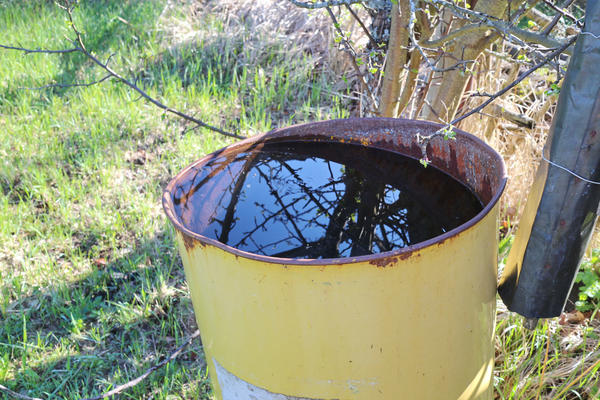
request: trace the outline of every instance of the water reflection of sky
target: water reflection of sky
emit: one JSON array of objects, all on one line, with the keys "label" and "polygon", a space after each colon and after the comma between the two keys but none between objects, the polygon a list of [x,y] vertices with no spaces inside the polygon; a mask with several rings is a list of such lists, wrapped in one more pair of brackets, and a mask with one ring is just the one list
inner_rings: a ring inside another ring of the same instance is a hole
[{"label": "water reflection of sky", "polygon": [[[278,147],[267,151],[238,154],[232,161],[219,158],[197,171],[193,178],[182,184],[179,192],[182,200],[177,211],[185,226],[197,232],[242,250],[263,255],[297,258],[329,258],[361,255],[397,249],[440,234],[447,229],[424,205],[420,198],[413,198],[410,191],[402,190],[389,184],[390,179],[398,180],[399,175],[413,173],[404,165],[388,177],[385,171],[366,168],[356,170],[338,162],[314,156],[301,155]],[[424,174],[423,168],[416,166],[418,174]]]}]

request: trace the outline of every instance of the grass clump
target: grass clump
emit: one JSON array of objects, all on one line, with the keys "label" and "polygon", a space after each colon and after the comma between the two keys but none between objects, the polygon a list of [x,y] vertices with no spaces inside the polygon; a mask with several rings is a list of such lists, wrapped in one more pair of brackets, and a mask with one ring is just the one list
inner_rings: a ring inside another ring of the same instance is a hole
[{"label": "grass clump", "polygon": [[499,309],[496,330],[496,352],[495,383],[497,399],[597,399],[600,395],[600,315],[597,309],[586,318],[577,312],[566,313],[557,319],[544,320],[535,330],[529,331],[523,327],[522,317],[508,312],[502,304],[498,301]]}]

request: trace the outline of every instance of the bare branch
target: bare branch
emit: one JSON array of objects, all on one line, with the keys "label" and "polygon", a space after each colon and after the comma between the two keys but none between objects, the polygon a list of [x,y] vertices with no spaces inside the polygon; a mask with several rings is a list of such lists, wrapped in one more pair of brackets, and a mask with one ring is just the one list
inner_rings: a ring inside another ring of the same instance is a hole
[{"label": "bare branch", "polygon": [[479,24],[469,24],[455,30],[446,35],[436,39],[430,40],[421,40],[420,43],[421,46],[430,47],[439,47],[468,33],[476,31],[484,31],[490,28],[488,28]]},{"label": "bare branch", "polygon": [[[550,19],[542,13],[537,11],[535,7],[540,0],[526,0],[521,6],[514,14],[508,13],[508,18],[512,25],[516,25],[519,21],[522,16],[526,15],[541,25],[545,25]],[[536,20],[542,20],[546,22],[539,22]]]},{"label": "bare branch", "polygon": [[584,24],[583,23],[580,19],[578,19],[570,13],[568,11],[566,8],[560,8],[553,3],[555,2],[548,0],[543,0],[545,4],[561,15],[572,20],[579,28],[583,28]]},{"label": "bare branch", "polygon": [[430,135],[425,136],[418,134],[417,137],[417,141],[421,149],[423,157],[421,161],[425,166],[430,161],[427,159],[426,148],[427,144],[433,139],[437,137],[444,137],[445,139],[454,138],[453,128],[456,124],[472,115],[480,112],[495,100],[512,89],[535,71],[543,66],[559,55],[564,52],[565,49],[573,44],[577,38],[577,34],[567,40],[565,44],[551,53],[542,60],[523,73],[516,79],[499,91],[492,95],[486,95],[490,97],[483,103],[457,118],[453,120],[442,128]]},{"label": "bare branch", "polygon": [[22,87],[18,89],[35,90],[41,90],[49,88],[59,88],[82,87],[87,87],[101,83],[113,77],[112,75],[107,75],[102,78],[98,80],[90,82],[84,83],[61,84],[48,84],[43,86],[37,87]]},{"label": "bare branch", "polygon": [[[494,29],[504,36],[507,40],[515,42],[522,46],[528,46],[528,43],[535,43],[551,49],[560,47],[565,43],[546,35],[533,32],[518,28],[507,22],[483,13],[465,8],[461,7],[450,1],[442,0],[424,0],[431,4],[446,6],[456,15],[461,18],[476,19],[478,22],[461,29],[469,30],[480,29],[475,26],[486,26]],[[565,47],[564,53],[571,55],[572,51]],[[455,35],[451,35],[451,39],[456,39]]]},{"label": "bare branch", "polygon": [[[522,29],[515,27],[511,27],[503,22],[502,23],[498,22],[496,28],[499,32],[516,37],[526,42],[538,44],[543,46],[547,48],[557,48],[561,46],[565,43],[557,40],[545,34],[541,34],[534,32]],[[572,49],[566,48],[564,51],[565,54],[572,55]],[[503,24],[505,27],[501,28]]]},{"label": "bare branch", "polygon": [[26,48],[9,46],[0,44],[0,48],[11,50],[15,50],[23,52],[27,54],[34,53],[57,54],[61,54],[72,53],[80,50],[79,48],[63,49],[54,50],[46,49],[30,49]]},{"label": "bare branch", "polygon": [[[288,0],[293,4],[301,8],[314,9],[339,6],[349,6],[353,4],[364,3],[366,0],[343,0],[315,1]],[[368,2],[370,7],[378,9],[382,9],[386,8],[385,0],[372,0]]]},{"label": "bare branch", "polygon": [[477,107],[450,122],[449,125],[453,126],[464,119],[480,111],[499,97],[506,93],[517,85],[532,73],[546,64],[556,57],[563,53],[565,49],[575,43],[577,36],[575,35],[567,40],[567,42],[552,52],[547,56],[529,69],[521,74],[518,78],[493,95],[487,100]]},{"label": "bare branch", "polygon": [[83,40],[82,36],[73,20],[74,3],[70,0],[63,0],[63,4],[56,2],[55,4],[65,12],[76,38],[73,42],[79,46],[71,49],[57,50],[30,49],[26,48],[2,45],[0,47],[9,50],[14,50],[21,51],[27,54],[32,53],[62,54],[76,52],[81,52],[91,60],[98,66],[109,74],[98,81],[89,83],[61,84],[52,84],[44,86],[40,88],[28,88],[31,90],[37,90],[52,87],[87,86],[102,82],[110,78],[114,78],[121,82],[140,94],[140,96],[164,111],[178,116],[199,126],[219,133],[225,136],[241,139],[246,137],[226,131],[208,124],[198,119],[175,109],[171,108],[149,95],[134,83],[130,81],[108,66],[108,64],[112,56],[109,56],[106,62],[102,62],[87,49]]},{"label": "bare branch", "polygon": [[358,23],[361,27],[366,35],[369,39],[371,44],[376,48],[378,44],[376,40],[373,37],[368,29],[363,22],[352,8],[351,6],[346,4],[347,5],[345,5],[347,9]]},{"label": "bare branch", "polygon": [[[199,330],[196,330],[189,338],[166,358],[159,363],[147,369],[142,375],[103,394],[95,397],[82,399],[80,400],[100,400],[108,398],[113,396],[119,393],[140,383],[153,372],[158,369],[165,365],[176,358],[180,355],[184,348],[191,344],[193,340],[199,336],[200,334]],[[40,398],[35,400],[41,400]]]},{"label": "bare branch", "polygon": [[526,115],[514,112],[508,110],[503,107],[496,104],[491,104],[489,111],[496,117],[500,117],[512,122],[519,126],[524,127],[530,129],[534,129],[536,125],[536,121]]},{"label": "bare branch", "polygon": [[430,69],[435,72],[444,72],[458,69],[459,68],[466,69],[467,64],[475,63],[475,60],[460,60],[455,64],[449,67],[445,68],[438,68],[433,64],[429,58],[425,53],[425,49],[420,45],[415,36],[414,31],[415,22],[417,21],[416,14],[416,7],[415,0],[409,0],[410,8],[410,13],[409,24],[408,29],[412,44],[419,52],[427,64]]},{"label": "bare branch", "polygon": [[351,62],[357,74],[357,76],[363,88],[369,95],[374,105],[376,102],[374,95],[369,86],[365,80],[362,72],[356,61],[357,56],[356,52],[345,36],[338,21],[330,7],[327,6],[326,9],[334,25],[334,26],[340,37],[340,39],[347,53],[350,57]]},{"label": "bare branch", "polygon": [[73,11],[70,1],[66,0],[65,3],[67,6],[61,6],[66,12],[72,29],[76,36],[76,41],[79,45],[80,51],[83,53],[97,65],[106,71],[110,75],[120,81],[134,90],[147,100],[159,108],[203,127],[219,133],[226,136],[241,139],[245,138],[245,137],[225,131],[221,129],[210,125],[189,115],[175,109],[170,108],[151,96],[141,89],[134,83],[128,80],[112,69],[107,64],[102,62],[87,50],[82,38],[81,34],[78,30],[74,22],[72,13]]},{"label": "bare branch", "polygon": [[71,4],[69,0],[65,1],[66,6],[61,6],[66,12],[72,29],[76,37],[76,41],[79,45],[79,50],[97,65],[106,71],[111,76],[115,78],[140,94],[145,99],[164,111],[174,114],[184,119],[195,123],[203,127],[219,133],[226,136],[241,139],[246,137],[225,131],[221,129],[210,125],[189,115],[175,109],[169,107],[149,95],[135,84],[122,76],[107,65],[108,61],[104,63],[87,50],[82,38],[81,34],[74,23]]},{"label": "bare branch", "polygon": [[5,393],[9,396],[20,399],[27,400],[41,400],[43,399],[31,397],[15,392],[0,384],[0,391]]},{"label": "bare branch", "polygon": [[[559,22],[560,20],[563,16],[563,14],[559,13],[558,12],[550,22],[546,24],[542,32],[543,35],[548,35],[554,28]],[[567,0],[567,1],[563,8],[566,10],[566,8],[570,6],[573,2],[575,0]]]}]

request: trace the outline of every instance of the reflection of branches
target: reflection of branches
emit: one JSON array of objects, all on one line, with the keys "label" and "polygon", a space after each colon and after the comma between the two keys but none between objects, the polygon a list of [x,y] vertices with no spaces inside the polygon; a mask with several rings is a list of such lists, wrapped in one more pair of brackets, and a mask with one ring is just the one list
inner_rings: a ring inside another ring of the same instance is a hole
[{"label": "reflection of branches", "polygon": [[220,235],[218,236],[218,240],[224,243],[229,243],[229,234],[234,226],[234,217],[235,211],[239,198],[241,192],[246,181],[246,176],[254,164],[254,157],[245,163],[241,171],[235,179],[232,176],[233,187],[229,185],[228,189],[231,193],[229,204],[226,208],[225,217],[224,215],[223,221],[219,221],[222,227]]},{"label": "reflection of branches", "polygon": [[[254,253],[280,257],[309,258],[334,258],[363,255],[400,248],[436,235],[455,222],[438,216],[437,203],[422,198],[412,191],[425,176],[421,172],[415,176],[405,174],[405,168],[411,168],[412,163],[398,163],[375,152],[361,153],[340,153],[338,148],[311,145],[307,148],[296,142],[292,148],[289,144],[238,154],[234,157],[215,158],[213,168],[219,171],[215,175],[212,168],[204,168],[205,174],[190,174],[191,184],[185,184],[181,191],[197,192],[197,197],[181,195],[177,204],[185,208],[188,201],[192,203],[190,210],[200,210],[194,218],[198,225],[198,233],[207,235],[231,246]],[[377,177],[384,169],[392,174],[389,179],[403,181],[402,186],[394,187]],[[353,168],[348,165],[361,154],[365,168]],[[374,166],[369,160],[376,156],[380,156]],[[205,186],[198,190],[196,182],[205,182]],[[401,175],[406,175],[408,180],[403,180]],[[213,178],[207,182],[207,175]]]},{"label": "reflection of branches", "polygon": [[289,205],[285,205],[282,200],[278,193],[271,185],[269,177],[257,166],[256,169],[259,173],[265,180],[265,182],[269,187],[271,195],[274,196],[278,204],[281,206],[284,213],[295,230],[299,240],[306,246],[307,242],[303,235],[301,231],[296,224],[294,216],[290,214],[288,209]]},{"label": "reflection of branches", "polygon": [[[344,253],[338,247],[343,238],[356,244],[363,254],[371,253],[368,246],[366,247],[360,243],[360,237],[353,236],[351,229],[345,229],[346,225],[351,223],[350,217],[352,212],[356,207],[352,202],[356,196],[355,186],[353,180],[346,173],[338,180],[334,179],[333,172],[331,168],[331,162],[327,162],[331,178],[330,182],[316,189],[312,189],[307,186],[296,171],[284,162],[282,164],[292,175],[302,190],[317,207],[318,209],[323,211],[329,218],[329,222],[327,226],[323,226],[325,229],[325,235],[321,244],[323,257],[333,258],[338,257]],[[333,186],[333,192],[335,195],[333,201],[328,200],[323,189],[330,186]],[[314,192],[318,193],[329,206],[334,209],[332,213],[328,212],[328,207],[324,206],[314,195]],[[336,188],[336,183],[345,183],[345,188],[344,193],[340,195]]]}]

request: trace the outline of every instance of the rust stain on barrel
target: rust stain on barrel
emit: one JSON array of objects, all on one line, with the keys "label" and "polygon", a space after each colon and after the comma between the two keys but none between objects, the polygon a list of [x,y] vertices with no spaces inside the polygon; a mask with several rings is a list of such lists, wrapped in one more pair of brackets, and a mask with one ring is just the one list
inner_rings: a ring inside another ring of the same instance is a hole
[{"label": "rust stain on barrel", "polygon": [[390,264],[396,263],[397,262],[399,257],[395,256],[390,256],[386,257],[376,258],[369,260],[369,264],[374,265],[380,268],[384,268],[388,266]]},{"label": "rust stain on barrel", "polygon": [[194,249],[197,245],[199,245],[203,246],[203,244],[202,243],[187,235],[181,233],[181,237],[184,245],[187,251],[189,252]]},{"label": "rust stain on barrel", "polygon": [[369,264],[382,268],[388,267],[391,264],[395,264],[399,261],[405,260],[414,256],[419,258],[420,254],[413,251],[407,251],[396,255],[381,257],[374,258],[369,260]]}]

